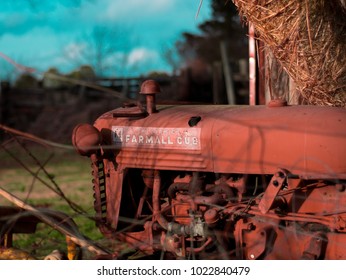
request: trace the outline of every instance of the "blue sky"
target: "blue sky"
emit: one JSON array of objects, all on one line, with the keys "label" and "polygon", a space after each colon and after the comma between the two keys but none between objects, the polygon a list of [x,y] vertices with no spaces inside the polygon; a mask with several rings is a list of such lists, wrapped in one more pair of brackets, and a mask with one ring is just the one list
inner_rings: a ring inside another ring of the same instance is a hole
[{"label": "blue sky", "polygon": [[[164,49],[172,48],[175,42],[183,31],[196,32],[199,24],[210,17],[210,0],[204,0],[198,18],[195,18],[199,6],[200,0],[61,0],[0,0],[0,52],[19,63],[37,69],[40,73],[51,67],[55,67],[65,73],[74,69],[86,58],[82,54],[90,50],[91,35],[95,28],[106,30],[114,35],[112,54],[107,56],[108,73],[119,76],[128,75],[137,75],[152,70],[171,71],[171,67],[166,62],[162,54]],[[6,61],[0,58],[0,74],[3,78],[13,70]]]}]

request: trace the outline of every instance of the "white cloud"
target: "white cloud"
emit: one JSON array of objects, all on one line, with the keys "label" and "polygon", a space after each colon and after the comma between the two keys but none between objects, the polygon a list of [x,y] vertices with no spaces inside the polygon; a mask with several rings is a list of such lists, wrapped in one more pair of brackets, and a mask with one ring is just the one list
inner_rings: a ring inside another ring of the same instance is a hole
[{"label": "white cloud", "polygon": [[128,62],[130,65],[134,65],[138,63],[145,63],[151,60],[155,60],[158,58],[158,54],[157,52],[146,48],[141,47],[139,48],[133,49],[130,53],[128,57]]},{"label": "white cloud", "polygon": [[81,54],[86,47],[86,44],[82,43],[80,44],[74,43],[70,43],[65,47],[64,51],[66,55],[69,59],[73,59],[80,58]]},{"label": "white cloud", "polygon": [[146,18],[154,16],[160,17],[162,12],[168,12],[174,3],[176,1],[170,0],[149,0],[151,1],[135,0],[117,1],[111,0],[104,0],[105,8],[106,6],[105,13],[105,17],[109,19],[124,18],[124,17],[132,19],[135,17]]},{"label": "white cloud", "polygon": [[105,64],[109,65],[114,64],[112,65],[121,64],[124,59],[124,57],[127,55],[123,52],[115,52],[115,53],[105,58]]}]

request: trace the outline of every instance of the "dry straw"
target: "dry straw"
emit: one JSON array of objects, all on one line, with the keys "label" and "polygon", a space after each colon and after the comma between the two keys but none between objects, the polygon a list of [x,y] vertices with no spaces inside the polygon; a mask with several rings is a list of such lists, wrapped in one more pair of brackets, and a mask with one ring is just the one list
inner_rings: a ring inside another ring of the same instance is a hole
[{"label": "dry straw", "polygon": [[233,0],[239,10],[240,15],[246,20],[253,23],[259,40],[263,41],[283,67],[296,84],[298,92],[307,104],[346,107],[346,9],[345,0]]}]

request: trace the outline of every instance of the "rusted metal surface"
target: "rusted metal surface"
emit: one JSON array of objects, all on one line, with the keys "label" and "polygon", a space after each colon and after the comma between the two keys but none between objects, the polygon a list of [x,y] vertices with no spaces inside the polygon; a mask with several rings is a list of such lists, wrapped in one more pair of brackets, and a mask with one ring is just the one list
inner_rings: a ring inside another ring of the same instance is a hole
[{"label": "rusted metal surface", "polygon": [[[282,259],[346,259],[346,134],[345,130],[346,110],[341,108],[306,106],[286,106],[285,102],[277,101],[268,106],[157,106],[157,113],[153,114],[154,103],[149,105],[144,116],[120,116],[115,114],[118,109],[106,113],[95,121],[94,126],[97,131],[88,141],[89,126],[85,131],[75,130],[73,139],[79,139],[76,149],[82,156],[86,150],[91,152],[97,224],[105,236],[112,239],[119,239],[147,254],[163,251],[179,258]],[[99,143],[93,140],[99,132],[101,136]],[[92,143],[94,147],[85,149],[84,143]]]},{"label": "rusted metal surface", "polygon": [[268,106],[269,108],[282,107],[287,106],[287,101],[282,99],[274,99],[268,102]]},{"label": "rusted metal surface", "polygon": [[[335,178],[344,179],[346,175],[344,158],[346,154],[345,133],[344,129],[346,120],[345,109],[313,106],[288,106],[271,108],[266,106],[247,107],[209,106],[159,106],[159,113],[141,119],[123,118],[113,118],[113,112],[106,113],[95,122],[95,127],[100,131],[105,142],[115,146],[117,153],[117,163],[128,167],[137,168],[174,170],[179,166],[185,170],[195,170],[219,173],[228,173],[231,169],[233,173],[249,174],[272,174],[280,167],[288,170],[293,174],[306,178]],[[198,116],[202,119],[195,127],[189,127],[188,122],[192,116]]]},{"label": "rusted metal surface", "polygon": [[286,184],[287,176],[286,172],[287,171],[279,169],[274,175],[268,185],[259,203],[258,207],[263,214],[265,214],[271,209],[272,209],[276,198],[280,191],[280,190],[284,188]]},{"label": "rusted metal surface", "polygon": [[140,94],[145,95],[146,97],[147,113],[150,115],[157,112],[156,105],[156,94],[158,94],[161,92],[159,84],[156,81],[152,80],[146,80],[142,85],[141,87]]}]

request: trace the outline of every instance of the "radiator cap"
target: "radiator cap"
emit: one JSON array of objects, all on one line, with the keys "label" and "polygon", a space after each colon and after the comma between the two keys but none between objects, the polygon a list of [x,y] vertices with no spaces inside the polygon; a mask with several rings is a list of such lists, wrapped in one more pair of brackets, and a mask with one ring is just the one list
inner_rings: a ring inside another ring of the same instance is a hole
[{"label": "radiator cap", "polygon": [[140,93],[141,94],[146,96],[146,109],[148,114],[150,115],[154,113],[157,113],[156,104],[156,99],[155,95],[161,92],[160,86],[159,85],[156,81],[152,80],[147,80],[143,82],[141,86]]},{"label": "radiator cap", "polygon": [[156,94],[161,93],[161,90],[159,84],[154,80],[147,80],[142,83],[140,91],[140,94],[145,94],[143,95],[150,94]]}]

